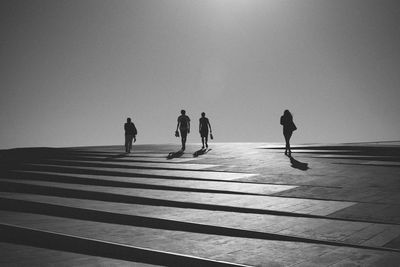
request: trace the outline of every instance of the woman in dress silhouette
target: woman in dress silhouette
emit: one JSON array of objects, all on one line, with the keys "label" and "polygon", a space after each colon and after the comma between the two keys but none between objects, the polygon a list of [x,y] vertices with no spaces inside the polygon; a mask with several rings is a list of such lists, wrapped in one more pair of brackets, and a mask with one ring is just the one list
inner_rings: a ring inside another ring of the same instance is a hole
[{"label": "woman in dress silhouette", "polygon": [[285,139],[286,145],[285,151],[285,155],[287,155],[290,157],[291,157],[290,138],[291,138],[293,131],[295,131],[297,128],[293,121],[293,117],[289,110],[285,110],[283,115],[281,116],[280,120],[280,124],[283,125],[283,134]]}]

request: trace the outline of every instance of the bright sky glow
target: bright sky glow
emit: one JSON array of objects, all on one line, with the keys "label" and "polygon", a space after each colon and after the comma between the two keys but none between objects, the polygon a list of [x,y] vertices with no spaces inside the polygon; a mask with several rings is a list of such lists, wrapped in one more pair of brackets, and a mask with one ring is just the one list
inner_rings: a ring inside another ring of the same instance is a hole
[{"label": "bright sky glow", "polygon": [[[199,1],[173,0],[65,1],[61,0],[15,1],[2,1],[1,16],[0,68],[2,87],[0,102],[0,147],[97,145],[123,144],[122,126],[128,116],[132,117],[139,131],[138,143],[179,143],[173,135],[180,109],[186,109],[195,130],[202,111],[208,114],[218,142],[272,142],[283,141],[279,118],[284,109],[291,109],[299,129],[293,137],[293,142],[337,142],[395,140],[400,139],[400,127],[398,122],[400,90],[400,52],[400,11],[398,2],[373,0],[326,1],[312,0],[302,1],[268,0],[209,0]],[[200,142],[199,135],[193,130],[187,142]]]}]

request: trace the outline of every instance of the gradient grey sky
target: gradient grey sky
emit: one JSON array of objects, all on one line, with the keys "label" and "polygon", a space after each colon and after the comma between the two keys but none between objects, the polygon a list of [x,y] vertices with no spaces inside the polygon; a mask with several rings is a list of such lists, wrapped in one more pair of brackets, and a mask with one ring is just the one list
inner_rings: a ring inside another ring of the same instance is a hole
[{"label": "gradient grey sky", "polygon": [[142,0],[138,1],[70,0],[23,0],[2,1],[0,11],[0,64],[1,86],[0,111],[0,148],[31,146],[65,146],[123,144],[122,126],[128,116],[132,117],[139,131],[138,143],[180,143],[173,135],[180,109],[185,109],[192,120],[192,131],[187,142],[199,142],[198,120],[202,111],[206,112],[212,125],[217,142],[283,142],[279,118],[285,109],[291,110],[298,128],[293,137],[293,142],[337,142],[400,140],[399,112],[400,86],[400,5],[398,1],[376,0],[192,0]]}]

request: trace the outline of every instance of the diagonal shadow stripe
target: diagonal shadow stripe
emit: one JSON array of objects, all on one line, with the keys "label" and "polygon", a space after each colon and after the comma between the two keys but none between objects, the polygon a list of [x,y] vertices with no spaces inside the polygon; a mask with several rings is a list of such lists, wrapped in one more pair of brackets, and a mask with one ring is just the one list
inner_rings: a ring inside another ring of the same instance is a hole
[{"label": "diagonal shadow stripe", "polygon": [[[27,171],[55,172],[69,174],[78,174],[97,175],[110,176],[127,177],[164,179],[181,180],[211,181],[215,181],[226,182],[226,179],[221,179],[199,178],[195,178],[184,176],[174,176],[172,173],[167,175],[153,174],[139,173],[141,172],[136,173],[131,170],[130,172],[114,171],[93,169],[75,168],[57,166],[47,165],[24,165],[23,167],[11,169],[12,170],[19,171],[17,170]],[[250,182],[234,180],[227,180],[231,182],[244,183],[252,183]],[[173,171],[175,170],[169,169],[166,171]],[[211,171],[214,173],[218,173],[218,171]],[[181,170],[185,172],[190,170]],[[248,173],[243,173],[244,175],[248,175]],[[201,172],[201,170],[199,171],[196,170],[196,172]]]},{"label": "diagonal shadow stripe", "polygon": [[292,217],[315,218],[336,220],[343,221],[366,222],[372,222],[395,225],[400,224],[395,222],[386,222],[366,220],[343,218],[337,218],[333,217],[300,213],[271,210],[219,205],[177,201],[125,195],[110,193],[71,189],[50,186],[27,184],[18,182],[0,181],[0,192],[10,192],[34,194],[81,199],[96,200],[119,203],[137,204],[155,206],[163,206],[207,210],[213,210],[235,212],[243,213],[264,214]]},{"label": "diagonal shadow stripe", "polygon": [[323,216],[304,214],[300,214],[288,212],[270,210],[247,208],[200,203],[176,201],[134,196],[92,191],[62,188],[50,186],[27,184],[18,182],[0,181],[0,192],[13,192],[34,194],[72,198],[96,200],[120,203],[125,203],[146,205],[155,206],[165,206],[183,208],[187,208],[209,210],[215,210],[236,212],[247,213],[264,214],[279,215],[295,217],[318,218],[327,218]]},{"label": "diagonal shadow stripe", "polygon": [[[175,163],[184,164],[193,164],[194,159],[185,159],[177,161],[173,161],[165,160],[165,158],[145,157],[137,156],[139,157],[125,158],[100,158],[90,157],[84,158],[86,157],[75,158],[53,159],[58,161],[61,160],[67,160],[88,161],[95,162],[110,163],[155,163],[153,164],[162,163],[168,163],[177,164]],[[161,159],[163,160],[158,160]]]},{"label": "diagonal shadow stripe", "polygon": [[64,175],[38,174],[39,173],[11,171],[4,175],[0,179],[12,179],[16,181],[20,180],[22,182],[23,180],[42,181],[56,182],[70,184],[95,185],[100,186],[117,187],[132,188],[151,189],[172,191],[191,192],[216,193],[227,194],[250,195],[267,195],[263,194],[225,190],[207,189],[197,188],[181,187],[164,185],[148,184],[129,182],[111,180],[91,178],[76,177],[72,176]]},{"label": "diagonal shadow stripe", "polygon": [[[47,160],[40,163],[39,165],[44,164],[44,165],[49,164],[57,166],[80,167],[88,167],[105,168],[128,169],[135,169],[158,170],[171,170],[182,171],[182,170],[186,171],[190,170],[195,171],[206,171],[211,168],[216,166],[208,166],[204,168],[194,169],[174,167],[147,166],[133,165],[113,164],[113,162],[103,162],[105,163],[99,162],[85,162],[71,161],[51,160]],[[190,163],[178,163],[178,164],[190,166]],[[167,164],[172,166],[173,163],[166,162],[162,164]],[[152,164],[158,164],[161,162],[155,162]],[[148,162],[140,162],[143,163],[150,163]],[[135,163],[132,160],[131,163]]]},{"label": "diagonal shadow stripe", "polygon": [[58,233],[13,225],[0,223],[0,240],[4,242],[26,245],[57,250],[66,251],[88,255],[112,258],[134,262],[138,262],[166,266],[190,266],[199,267],[208,266],[215,267],[240,266],[245,267],[245,265],[214,260],[198,257],[181,254],[143,248],[135,246],[131,246],[105,241]]},{"label": "diagonal shadow stripe", "polygon": [[130,215],[96,210],[92,209],[85,209],[45,203],[22,200],[11,199],[0,197],[0,209],[4,210],[38,214],[98,222],[126,225],[156,229],[179,231],[235,237],[268,240],[299,242],[317,244],[340,246],[388,251],[400,251],[396,249],[383,247],[375,247],[345,243],[341,242],[316,239],[307,238],[290,235],[286,235],[231,228],[227,227],[202,224],[172,220],[156,218],[134,215]]},{"label": "diagonal shadow stripe", "polygon": [[350,163],[340,162],[336,162],[332,164],[343,165],[349,165],[364,166],[381,167],[398,168],[400,168],[400,165],[396,165],[384,164],[385,163],[381,164],[374,164],[358,163]]}]

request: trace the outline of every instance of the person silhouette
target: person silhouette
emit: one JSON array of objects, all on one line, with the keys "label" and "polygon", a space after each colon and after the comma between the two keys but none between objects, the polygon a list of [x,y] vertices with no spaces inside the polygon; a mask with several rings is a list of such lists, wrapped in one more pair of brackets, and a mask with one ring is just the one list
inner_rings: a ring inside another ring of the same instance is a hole
[{"label": "person silhouette", "polygon": [[136,141],[137,130],[134,124],[131,120],[131,118],[127,118],[127,122],[124,124],[125,136],[125,152],[130,153],[132,146],[132,140]]},{"label": "person silhouette", "polygon": [[208,147],[208,133],[210,128],[210,132],[212,135],[212,131],[210,123],[208,118],[205,117],[205,112],[203,112],[201,113],[201,117],[199,120],[199,132],[201,137],[202,145],[202,149],[204,149],[204,146],[205,144],[207,149]]},{"label": "person silhouette", "polygon": [[285,151],[285,155],[291,156],[290,138],[291,138],[293,131],[295,131],[297,128],[293,121],[293,117],[289,110],[285,110],[283,115],[281,116],[280,120],[280,124],[283,125],[283,133],[285,140],[286,144]]},{"label": "person silhouette", "polygon": [[177,121],[176,136],[179,128],[180,133],[182,146],[181,150],[184,151],[185,151],[186,142],[187,138],[187,134],[191,133],[190,132],[190,118],[186,115],[186,111],[185,110],[181,110],[181,114],[178,118]]}]

